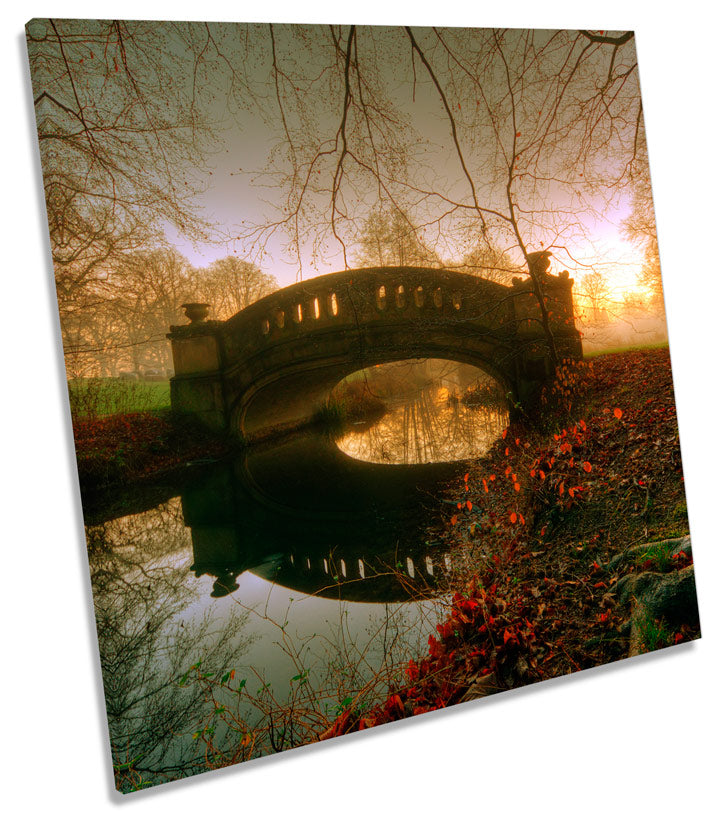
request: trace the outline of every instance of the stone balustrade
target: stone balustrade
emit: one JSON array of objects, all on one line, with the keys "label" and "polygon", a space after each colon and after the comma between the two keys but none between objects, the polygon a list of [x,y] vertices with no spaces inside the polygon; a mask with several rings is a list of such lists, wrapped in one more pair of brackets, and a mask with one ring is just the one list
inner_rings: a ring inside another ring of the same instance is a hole
[{"label": "stone balustrade", "polygon": [[[528,402],[550,372],[539,304],[529,280],[515,279],[510,287],[446,269],[399,267],[343,271],[300,282],[270,294],[224,322],[204,321],[170,329],[176,372],[171,391],[173,407],[194,413],[211,426],[248,435],[305,420],[324,403],[330,390],[343,376],[363,367],[407,358],[438,357],[478,364],[503,384],[513,402]],[[571,278],[565,273],[542,281],[547,311],[556,346],[563,357],[582,356],[580,338],[574,324]]]}]

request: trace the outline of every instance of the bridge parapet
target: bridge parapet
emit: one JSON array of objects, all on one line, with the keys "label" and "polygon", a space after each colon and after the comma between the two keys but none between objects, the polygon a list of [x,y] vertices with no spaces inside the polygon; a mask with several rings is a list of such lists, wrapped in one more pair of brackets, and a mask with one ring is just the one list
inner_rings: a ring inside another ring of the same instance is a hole
[{"label": "bridge parapet", "polygon": [[512,334],[514,318],[512,294],[510,288],[470,276],[432,268],[369,268],[322,276],[287,287],[253,304],[224,324],[223,335],[229,363],[235,356],[244,357],[275,343],[285,343],[290,339],[331,329],[335,331],[356,329],[361,325],[427,322],[433,324],[471,320],[490,330]]},{"label": "bridge parapet", "polygon": [[[300,408],[289,409],[302,390],[315,411],[341,377],[366,366],[407,358],[436,357],[476,363],[504,384],[513,401],[526,401],[550,372],[547,347],[541,325],[541,312],[530,282],[515,279],[512,287],[444,269],[396,267],[363,269],[330,274],[292,285],[259,300],[225,322],[200,322],[170,329],[176,375],[171,384],[172,406],[193,412],[212,427],[256,432],[259,427],[286,423]],[[583,356],[572,308],[572,279],[566,274],[544,277],[545,300],[557,349],[562,356]],[[276,383],[274,401],[256,406],[258,418],[248,427],[245,422],[249,403],[272,383]],[[280,412],[285,389],[285,412]]]}]

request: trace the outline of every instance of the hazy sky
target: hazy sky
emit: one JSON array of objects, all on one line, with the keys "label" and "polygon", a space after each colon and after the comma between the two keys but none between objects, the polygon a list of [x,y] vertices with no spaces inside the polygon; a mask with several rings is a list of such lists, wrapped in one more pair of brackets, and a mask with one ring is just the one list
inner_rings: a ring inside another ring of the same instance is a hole
[{"label": "hazy sky", "polygon": [[[282,133],[274,91],[269,38],[264,27],[253,28],[256,46],[248,49],[240,36],[243,27],[223,27],[232,47],[239,46],[246,80],[261,102],[260,109],[241,99],[248,106],[233,118],[219,96],[213,103],[213,115],[224,122],[220,134],[220,143],[209,162],[212,172],[204,178],[208,189],[197,198],[205,216],[226,227],[231,236],[251,223],[270,219],[280,200],[277,193],[263,184],[260,172],[266,167]],[[415,59],[415,83],[413,87],[411,61],[388,58],[388,47],[382,36],[394,38],[408,51],[402,30],[374,30],[371,43],[381,43],[375,55],[382,81],[399,113],[410,117],[427,146],[418,141],[411,146],[414,174],[427,174],[425,181],[443,186],[443,193],[468,201],[470,192],[453,147],[451,131],[440,98]],[[640,252],[622,237],[621,224],[630,209],[630,190],[619,193],[608,209],[597,200],[603,216],[581,215],[578,225],[592,236],[592,244],[576,232],[563,240],[571,256],[559,254],[555,266],[582,275],[582,267],[572,270],[573,261],[595,264],[609,275],[618,293],[632,287],[643,258]],[[309,82],[327,58],[327,29],[315,29],[305,41],[293,40],[287,27],[277,27],[276,44],[279,65],[297,80],[297,87],[315,92],[324,86]],[[276,233],[265,242],[262,255],[253,256],[262,268],[272,272],[283,285],[296,281],[298,262],[286,248],[287,237]],[[246,242],[230,239],[225,244],[194,246],[170,229],[167,236],[195,264],[201,266],[230,253],[246,256],[258,251]],[[344,268],[340,246],[335,242],[326,244],[322,258],[309,258],[314,236],[311,229],[303,237],[303,277]],[[312,125],[329,140],[340,124],[342,94],[340,89],[333,100],[302,100],[318,115]],[[467,153],[470,173],[482,183],[482,170],[473,166],[471,159],[482,156],[482,148],[467,145],[468,135],[460,132],[460,141]],[[555,199],[549,207],[573,208],[567,188],[547,188]],[[437,247],[438,255],[446,261],[460,261],[464,249],[451,244]],[[368,49],[367,29],[359,29],[361,63]],[[315,33],[325,45],[313,53],[312,46]],[[429,36],[426,30],[416,29],[418,39]],[[290,100],[285,114],[290,121],[293,117]],[[552,242],[552,234],[545,233],[545,242]],[[347,38],[348,27],[343,28],[341,36]],[[543,234],[538,232],[533,240],[539,242]],[[434,51],[435,64],[443,65]],[[599,72],[606,64],[599,58]],[[319,204],[322,197],[318,192],[314,199]],[[492,85],[492,78],[482,81]],[[262,109],[265,121],[257,111]]]},{"label": "hazy sky", "polygon": [[[285,285],[297,280],[300,257],[304,278],[353,265],[359,225],[378,199],[398,201],[430,250],[445,263],[457,264],[478,243],[481,223],[472,201],[507,215],[506,185],[509,168],[514,167],[511,188],[521,235],[529,251],[551,246],[556,268],[582,273],[584,264],[595,264],[622,290],[634,283],[641,255],[621,237],[621,223],[629,212],[631,188],[616,187],[606,202],[601,188],[619,169],[633,129],[638,93],[633,40],[618,48],[590,43],[575,32],[512,30],[499,35],[490,30],[365,27],[343,27],[183,23],[130,23],[124,51],[108,24],[69,22],[65,46],[75,84],[63,80],[63,56],[55,54],[57,70],[48,74],[51,89],[72,108],[76,87],[86,92],[86,111],[98,119],[98,135],[106,129],[122,138],[128,100],[130,135],[147,128],[143,102],[133,103],[134,89],[119,69],[127,54],[128,69],[157,105],[153,116],[163,118],[162,102],[168,99],[169,126],[195,111],[213,122],[216,137],[207,156],[185,155],[186,171],[204,190],[193,198],[201,214],[218,228],[219,240],[194,245],[167,222],[166,238],[199,267],[231,253],[253,261]],[[586,102],[614,74],[605,102],[618,109],[610,126],[601,123],[581,145],[576,135],[594,107]],[[521,262],[523,258],[508,219],[486,214],[494,246]],[[250,225],[268,225],[293,209],[300,187],[305,191],[295,235],[299,248],[288,247],[293,235],[282,227],[251,238]],[[78,126],[61,107],[48,103],[51,116],[68,118],[70,131]],[[348,148],[340,174],[341,122],[345,122]],[[150,178],[163,161],[150,155],[143,171]],[[334,228],[330,230],[331,189],[337,190]],[[42,49],[42,21],[36,21],[38,49]],[[352,60],[344,62],[349,37]],[[287,149],[286,133],[291,135],[294,151]],[[349,100],[345,121],[342,100]]]}]

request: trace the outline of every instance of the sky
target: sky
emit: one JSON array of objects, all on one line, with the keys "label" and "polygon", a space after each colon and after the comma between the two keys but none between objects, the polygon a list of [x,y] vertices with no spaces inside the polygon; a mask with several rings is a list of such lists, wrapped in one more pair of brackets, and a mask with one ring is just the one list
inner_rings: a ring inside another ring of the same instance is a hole
[{"label": "sky", "polygon": [[[274,106],[267,53],[257,52],[248,76],[264,96],[264,112],[274,117],[273,122],[264,121],[249,107],[234,120],[223,107],[221,97],[215,104],[214,117],[224,120],[218,146],[208,162],[210,173],[203,179],[206,190],[196,198],[202,214],[223,226],[228,235],[236,235],[250,224],[268,218],[279,201],[277,193],[263,186],[260,173],[269,161],[271,149],[277,145],[281,131]],[[444,191],[469,202],[469,190],[453,148],[448,122],[436,91],[421,75],[421,66],[415,65],[416,83],[414,88],[408,70],[381,59],[385,81],[390,89],[393,102],[401,112],[412,116],[428,146],[421,155],[419,143],[412,145],[413,155],[423,161],[415,164],[415,174],[423,174]],[[596,207],[604,211],[600,219],[589,214],[580,216],[580,226],[588,236],[582,239],[576,235],[565,241],[570,255],[557,252],[552,271],[568,270],[581,279],[588,263],[601,270],[611,279],[611,290],[618,296],[636,288],[636,278],[642,265],[642,252],[622,235],[622,222],[630,210],[630,189],[625,189],[608,208],[597,199]],[[239,239],[194,245],[167,225],[166,236],[194,265],[205,266],[216,259],[233,254],[256,261],[261,268],[273,274],[282,286],[296,282],[299,274],[298,262],[287,249],[287,237],[276,232],[263,244],[262,253]],[[344,269],[343,257],[338,242],[329,242],[322,257],[312,256],[312,244],[317,237],[310,228],[304,235],[302,278]],[[329,136],[337,126],[339,108],[312,101],[318,113],[316,125]],[[437,246],[439,256],[446,261],[460,261],[464,248],[451,244]],[[468,144],[471,135],[460,132],[460,141],[469,156],[481,162],[486,159],[475,145],[475,155]],[[282,31],[277,31],[278,60],[291,59]],[[550,206],[565,207],[569,202],[569,192],[555,189],[556,200]],[[483,181],[483,170],[468,160],[468,165],[477,185]],[[554,236],[535,230],[534,241],[552,244]],[[312,57],[300,73],[309,76],[312,72]],[[481,203],[496,203],[480,194]]]},{"label": "sky", "polygon": [[[212,175],[205,178],[207,190],[197,198],[203,215],[210,220],[226,226],[241,226],[243,222],[252,222],[265,207],[266,190],[252,184],[253,173],[240,173],[241,168],[261,170],[267,160],[266,141],[253,139],[243,140],[242,149],[236,147],[237,135],[228,132],[227,141],[228,147],[212,161]],[[643,264],[642,251],[622,235],[622,222],[630,214],[630,201],[626,197],[602,220],[587,219],[586,223],[595,240],[576,249],[577,258],[594,261],[598,258],[606,260],[601,269],[612,271],[613,287],[619,293],[636,288],[635,280]],[[194,266],[204,267],[216,260],[234,254],[245,256],[243,242],[237,240],[199,244],[189,241],[170,225],[165,226],[167,238]],[[260,266],[273,274],[283,287],[296,282],[297,262],[284,248],[286,241],[282,236],[271,237],[266,247],[267,254]],[[304,277],[308,278],[343,269],[343,261],[339,250],[329,258],[310,263]],[[241,152],[243,159],[242,166],[237,163]]]}]

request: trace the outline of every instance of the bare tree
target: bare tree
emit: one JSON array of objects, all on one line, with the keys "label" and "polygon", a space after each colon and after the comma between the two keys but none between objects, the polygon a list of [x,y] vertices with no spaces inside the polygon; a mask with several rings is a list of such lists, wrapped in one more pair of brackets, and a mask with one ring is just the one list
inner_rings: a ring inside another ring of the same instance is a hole
[{"label": "bare tree", "polygon": [[[246,244],[248,258],[282,234],[286,250],[296,256],[300,277],[307,258],[341,254],[347,267],[357,248],[358,226],[379,206],[400,217],[432,259],[462,259],[468,251],[504,254],[516,268],[528,268],[528,254],[547,248],[561,267],[580,267],[576,248],[592,234],[593,223],[625,196],[628,184],[646,174],[646,157],[633,33],[612,32],[210,24],[133,23],[49,20],[29,23],[28,33],[54,255],[61,299],[101,277],[118,253],[139,249],[167,223],[188,234],[204,228],[194,209],[200,176],[197,171],[210,146],[212,94],[272,139],[265,176],[253,173],[253,185],[266,184],[275,210],[237,228],[232,238]],[[555,351],[539,276],[529,269],[551,354]]]},{"label": "bare tree", "polygon": [[650,307],[655,313],[664,314],[664,304],[660,263],[653,201],[648,164],[646,157],[641,166],[641,172],[634,177],[632,184],[633,193],[631,213],[623,224],[624,235],[644,252],[644,263],[638,278],[638,284],[650,294]]},{"label": "bare tree", "polygon": [[359,251],[353,255],[354,264],[367,267],[382,266],[439,266],[440,262],[437,256],[422,244],[413,225],[402,211],[396,208],[387,209],[378,204],[362,222],[359,238]]},{"label": "bare tree", "polygon": [[[383,200],[401,206],[423,243],[446,258],[469,239],[510,255],[516,265],[525,265],[530,252],[549,247],[562,266],[578,265],[573,248],[592,231],[592,223],[622,196],[632,173],[641,173],[645,147],[641,125],[642,115],[632,32],[546,31],[272,26],[265,32],[254,30],[257,51],[270,52],[264,88],[274,95],[274,112],[265,97],[262,115],[277,118],[281,143],[271,158],[268,181],[280,193],[277,216],[246,230],[245,238],[262,243],[279,230],[288,231],[301,268],[303,237],[309,230],[318,246],[338,247],[347,261],[358,216],[368,212],[368,200]],[[550,333],[539,277],[532,276],[546,334]]]},{"label": "bare tree", "polygon": [[[83,344],[77,333],[77,326],[112,296],[108,291],[117,284],[118,267],[128,270],[127,255],[161,244],[168,226],[192,238],[208,237],[208,226],[199,216],[195,198],[203,184],[199,171],[213,141],[212,116],[205,101],[214,81],[206,71],[203,53],[210,48],[206,30],[193,26],[136,22],[50,19],[30,21],[26,30],[53,260],[64,339],[72,358]],[[96,347],[106,339],[91,338]]]},{"label": "bare tree", "polygon": [[590,312],[589,323],[596,325],[608,323],[609,319],[608,311],[610,291],[605,274],[598,270],[592,270],[583,275],[580,288],[576,296],[577,300],[581,301],[585,307]]},{"label": "bare tree", "polygon": [[278,288],[277,280],[270,274],[263,272],[256,265],[235,256],[229,256],[213,262],[208,268],[195,270],[193,277],[193,291],[197,297],[211,304],[214,317],[221,319],[226,319]]},{"label": "bare tree", "polygon": [[[485,240],[477,243],[475,247],[464,255],[461,264],[456,267],[461,271],[492,281],[508,285],[512,278],[526,272],[518,263],[514,262],[507,253],[498,250]],[[451,263],[444,266],[454,267]]]},{"label": "bare tree", "polygon": [[149,368],[167,371],[173,367],[166,335],[171,325],[185,323],[181,304],[198,300],[210,302],[215,317],[225,319],[277,288],[276,280],[252,264],[234,257],[218,260],[206,268],[193,268],[185,257],[173,248],[166,247],[124,254],[115,259],[111,271],[85,290],[86,300],[76,297],[66,307],[63,324],[68,371],[72,378],[93,375],[117,375],[119,370],[129,370],[139,374]]}]

